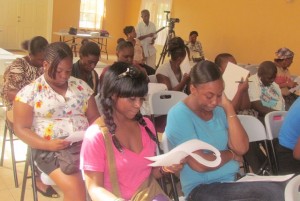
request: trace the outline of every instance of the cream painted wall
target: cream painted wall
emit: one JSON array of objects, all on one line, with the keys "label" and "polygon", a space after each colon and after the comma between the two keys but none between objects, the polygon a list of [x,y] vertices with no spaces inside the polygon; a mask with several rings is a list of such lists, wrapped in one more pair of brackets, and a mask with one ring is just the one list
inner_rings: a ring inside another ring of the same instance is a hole
[{"label": "cream painted wall", "polygon": [[295,52],[294,62],[290,69],[292,73],[300,75],[300,48],[299,44],[300,40],[300,34],[299,23],[300,17],[299,13],[300,7],[300,2],[296,0],[228,0],[224,1],[216,0],[188,0],[183,2],[182,0],[173,0],[173,5],[171,15],[180,19],[180,23],[175,25],[176,35],[181,37],[187,40],[190,30],[196,30],[200,33],[198,38],[202,43],[206,56],[209,60],[213,60],[218,53],[225,52],[233,53],[239,63],[248,63],[255,64],[260,63],[265,60],[273,60],[275,51],[279,48],[285,46],[289,48]]}]

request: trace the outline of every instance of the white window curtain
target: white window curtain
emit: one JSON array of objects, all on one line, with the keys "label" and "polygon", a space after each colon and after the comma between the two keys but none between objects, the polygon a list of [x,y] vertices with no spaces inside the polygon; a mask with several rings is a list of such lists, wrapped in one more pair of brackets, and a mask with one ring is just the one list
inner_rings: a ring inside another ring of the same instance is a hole
[{"label": "white window curtain", "polygon": [[105,14],[105,0],[81,0],[80,11],[80,15],[79,28],[97,30],[98,28],[98,30],[102,28],[102,23],[103,17]]},{"label": "white window curtain", "polygon": [[[150,21],[154,23],[156,26],[157,31],[160,27],[167,26],[167,24],[166,13],[163,11],[170,11],[172,7],[172,0],[150,0],[152,1],[146,0],[142,0],[141,4],[141,8],[140,11],[144,9],[146,9],[150,11]],[[164,45],[168,32],[168,28],[165,28],[163,31],[159,32],[156,40],[155,43],[159,45]],[[141,21],[141,17],[139,14],[139,21]],[[169,17],[170,19],[170,14]]]}]

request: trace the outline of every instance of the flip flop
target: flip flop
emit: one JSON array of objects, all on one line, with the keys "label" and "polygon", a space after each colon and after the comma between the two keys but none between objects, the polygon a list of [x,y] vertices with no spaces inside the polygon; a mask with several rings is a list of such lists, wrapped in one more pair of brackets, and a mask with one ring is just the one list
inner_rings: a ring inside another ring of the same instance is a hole
[{"label": "flip flop", "polygon": [[43,195],[43,196],[53,198],[58,198],[61,196],[52,188],[54,187],[50,186],[46,189],[46,192],[43,191],[38,188],[37,187],[37,191]]}]

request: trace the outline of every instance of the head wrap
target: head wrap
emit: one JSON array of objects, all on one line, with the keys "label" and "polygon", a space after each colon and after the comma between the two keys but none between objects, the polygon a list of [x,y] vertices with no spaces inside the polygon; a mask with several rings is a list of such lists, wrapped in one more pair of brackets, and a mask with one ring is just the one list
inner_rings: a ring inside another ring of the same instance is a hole
[{"label": "head wrap", "polygon": [[284,47],[279,49],[275,52],[275,59],[286,59],[294,57],[294,52],[293,52],[289,49]]}]

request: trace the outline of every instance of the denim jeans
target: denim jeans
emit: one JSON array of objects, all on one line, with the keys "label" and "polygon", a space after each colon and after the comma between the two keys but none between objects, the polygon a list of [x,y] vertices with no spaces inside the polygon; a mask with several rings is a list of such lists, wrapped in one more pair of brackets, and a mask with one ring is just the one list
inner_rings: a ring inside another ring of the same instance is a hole
[{"label": "denim jeans", "polygon": [[284,182],[234,182],[232,183],[222,183],[202,184],[193,189],[186,200],[190,201],[284,201],[284,191],[286,183]]}]

